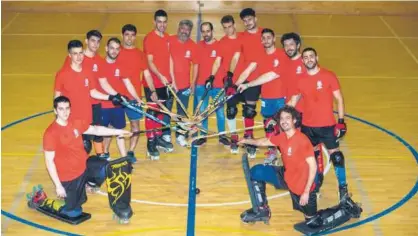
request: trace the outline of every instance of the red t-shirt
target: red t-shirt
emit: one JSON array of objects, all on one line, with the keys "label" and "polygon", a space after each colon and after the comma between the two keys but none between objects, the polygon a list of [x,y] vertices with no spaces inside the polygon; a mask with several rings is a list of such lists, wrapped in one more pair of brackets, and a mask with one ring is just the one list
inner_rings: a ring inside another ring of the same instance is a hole
[{"label": "red t-shirt", "polygon": [[[212,68],[215,61],[218,56],[220,56],[220,48],[221,46],[219,41],[215,41],[211,44],[208,44],[204,41],[200,41],[198,45],[198,61],[199,67],[198,74],[197,85],[204,85],[206,80],[208,79],[212,72]],[[214,88],[223,88],[223,78],[226,73],[224,66],[220,66],[216,74],[215,75],[215,79],[213,83]]]},{"label": "red t-shirt", "polygon": [[[243,43],[242,33],[237,33],[237,38],[233,39],[229,38],[228,36],[224,36],[219,42],[220,51],[219,56],[223,57],[222,58],[222,65],[224,69],[226,72],[230,70],[230,67],[231,61],[233,57],[236,52],[240,52],[242,51]],[[234,73],[233,82],[235,82],[244,69],[244,56],[241,55],[239,59],[236,67]]]},{"label": "red t-shirt", "polygon": [[[284,132],[281,132],[279,135],[271,137],[270,140],[272,143],[280,148],[283,162],[285,169],[284,177],[290,191],[298,195],[303,194],[305,188],[308,181],[309,175],[309,166],[306,160],[309,157],[314,157],[314,153],[312,145],[308,138],[302,133],[298,129],[292,137],[288,138]],[[310,192],[314,191],[315,185],[314,182],[311,187]]]},{"label": "red t-shirt", "polygon": [[71,67],[63,67],[56,75],[54,87],[55,91],[61,92],[61,95],[65,96],[70,99],[71,106],[71,110],[70,119],[76,119],[85,121],[88,123],[92,122],[92,107],[91,101],[90,90],[91,90],[97,87],[94,79],[94,75],[89,70],[83,70],[79,72],[74,71]]},{"label": "red t-shirt", "polygon": [[[100,71],[99,80],[102,78],[106,78],[111,87],[117,92],[122,95],[127,96],[129,94],[126,87],[123,82],[123,79],[125,79],[129,77],[129,70],[128,70],[117,60],[113,63],[108,63],[105,59],[102,68],[104,68]],[[103,101],[102,104],[102,108],[113,108],[116,106],[114,105],[113,105],[112,101]],[[100,86],[97,87],[101,87],[98,90],[103,93],[106,94],[108,93]]]},{"label": "red t-shirt", "polygon": [[82,134],[88,129],[89,123],[79,120],[68,121],[67,126],[61,126],[55,121],[45,130],[43,138],[43,151],[55,151],[55,156],[54,161],[60,182],[73,180],[82,175],[86,169],[86,163],[88,156],[84,149],[82,138]]},{"label": "red t-shirt", "polygon": [[[161,74],[165,76],[169,82],[171,82],[170,69],[170,64],[169,41],[169,35],[165,33],[163,37],[158,36],[154,30],[145,36],[143,43],[144,44],[143,48],[146,55],[153,55],[153,62]],[[150,70],[153,80],[155,88],[160,88],[164,86],[158,77]],[[145,80],[143,80],[144,87],[148,87],[148,86]]]},{"label": "red t-shirt", "polygon": [[[265,50],[261,39],[262,39],[262,35],[261,33],[263,29],[262,28],[258,28],[256,33],[249,33],[248,31],[244,31],[242,34],[243,38],[243,45],[241,57],[242,55],[244,58],[244,70],[247,68],[250,63],[255,62],[257,63],[257,67],[260,66],[262,58],[263,58],[265,54]],[[247,81],[251,81],[259,77],[259,71],[255,70],[248,76]]]},{"label": "red t-shirt", "polygon": [[[292,96],[297,94],[298,92],[298,81],[305,72],[306,74],[306,68],[304,64],[303,65],[302,57],[299,58],[295,60],[293,60],[289,59],[287,68],[286,73],[286,82],[287,86],[286,99],[286,103],[290,100]],[[304,102],[302,97],[297,104],[295,108],[300,112],[303,112],[303,104]]]},{"label": "red t-shirt", "polygon": [[191,67],[193,64],[197,64],[198,59],[197,50],[197,46],[195,42],[190,39],[183,43],[179,41],[177,35],[172,35],[174,36],[169,37],[170,51],[173,61],[174,73],[177,89],[185,89],[190,87]]},{"label": "red t-shirt", "polygon": [[[141,50],[137,48],[131,49],[127,49],[122,47],[117,59],[121,65],[123,65],[128,70],[129,78],[137,93],[139,97],[142,95],[142,91],[141,76],[142,72],[147,69],[147,60],[145,54]],[[135,98],[128,93],[127,96],[132,100]]]},{"label": "red t-shirt", "polygon": [[336,124],[335,118],[333,112],[333,92],[340,89],[340,86],[337,78],[334,73],[323,68],[320,68],[320,71],[314,75],[310,75],[306,73],[301,77],[298,83],[298,91],[304,99],[303,116],[302,122],[305,126],[314,127],[322,127],[331,126]]},{"label": "red t-shirt", "polygon": [[286,93],[286,84],[284,80],[285,75],[285,71],[287,67],[287,61],[289,60],[283,50],[277,49],[271,54],[265,54],[257,67],[257,72],[260,76],[266,73],[272,71],[281,76],[280,77],[262,85],[261,92],[261,97],[264,99],[274,99],[281,98],[285,97]]},{"label": "red t-shirt", "polygon": [[[82,68],[92,72],[92,73],[94,77],[92,78],[97,85],[98,81],[98,72],[100,69],[100,65],[103,61],[103,59],[99,54],[95,54],[95,56],[93,57],[89,57],[85,55],[82,64]],[[67,56],[62,67],[70,68],[71,60],[72,59],[68,56]],[[90,97],[92,105],[93,104],[99,104],[103,101],[102,100],[98,100],[93,98],[94,97]]]}]

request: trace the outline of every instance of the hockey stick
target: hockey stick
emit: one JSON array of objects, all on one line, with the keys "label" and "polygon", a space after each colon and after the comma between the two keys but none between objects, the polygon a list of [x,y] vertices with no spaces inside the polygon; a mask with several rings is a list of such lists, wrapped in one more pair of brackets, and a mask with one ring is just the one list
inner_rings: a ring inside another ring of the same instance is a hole
[{"label": "hockey stick", "polygon": [[176,93],[171,86],[172,85],[166,85],[166,86],[172,94],[174,98],[175,98],[177,102],[180,106],[183,111],[184,111],[187,118],[190,118],[190,115],[189,115],[187,110],[184,105],[178,97]]},{"label": "hockey stick", "polygon": [[207,96],[209,91],[210,91],[211,88],[205,88],[204,94],[203,95],[197,106],[195,111],[194,116],[195,118],[198,115],[200,108],[202,105]]}]

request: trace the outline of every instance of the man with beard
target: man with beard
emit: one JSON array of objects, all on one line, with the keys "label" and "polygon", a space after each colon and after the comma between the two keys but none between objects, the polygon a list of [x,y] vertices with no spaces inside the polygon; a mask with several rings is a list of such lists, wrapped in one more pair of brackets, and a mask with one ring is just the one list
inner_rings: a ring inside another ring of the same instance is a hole
[{"label": "man with beard", "polygon": [[[243,40],[242,33],[236,32],[235,22],[233,17],[231,15],[222,16],[221,22],[225,35],[219,42],[219,53],[213,65],[212,71],[212,75],[215,75],[218,70],[222,68],[227,72],[226,76],[224,79],[224,85],[226,88],[225,94],[229,96],[236,94],[236,86],[233,85],[235,81],[234,74],[240,75],[244,68],[244,57],[239,56],[243,45]],[[233,99],[227,102],[226,110],[227,124],[231,133],[231,144],[230,142],[231,153],[238,153],[239,149],[237,144],[239,137],[236,132],[236,116],[238,111],[237,106],[238,101]]]},{"label": "man with beard", "polygon": [[[262,30],[262,41],[266,54],[259,62],[259,64],[255,70],[255,73],[261,74],[261,76],[250,82],[239,85],[238,92],[242,93],[249,88],[262,85],[261,92],[261,114],[263,117],[264,127],[267,139],[275,135],[279,132],[279,128],[273,117],[279,109],[285,105],[286,85],[284,81],[284,74],[289,60],[283,51],[275,48],[275,34],[273,30],[266,28]],[[265,160],[265,164],[271,164],[277,160],[277,148],[271,145],[268,149],[267,156]]]},{"label": "man with beard", "polygon": [[[240,17],[244,24],[246,31],[242,33],[243,39],[242,51],[235,54],[244,58],[245,69],[242,73],[238,74],[238,78],[234,84],[235,86],[239,86],[241,84],[250,82],[258,77],[260,73],[255,69],[260,65],[260,61],[265,54],[263,46],[261,42],[261,36],[262,28],[257,27],[257,20],[254,9],[248,8],[241,10]],[[237,111],[236,105],[240,102],[244,102],[243,108],[244,126],[246,128],[250,128],[245,131],[244,138],[253,138],[253,131],[250,127],[254,126],[254,119],[257,114],[256,109],[256,104],[259,98],[261,91],[261,86],[255,86],[248,89],[241,94],[231,99],[230,105],[229,116],[231,118],[235,118]],[[256,158],[256,147],[249,145],[246,148],[250,158]]]},{"label": "man with beard", "polygon": [[[147,63],[145,55],[140,49],[135,46],[135,42],[137,33],[137,28],[131,24],[127,24],[122,27],[122,46],[117,60],[129,71],[130,80],[124,80],[125,85],[127,89],[132,88],[135,88],[127,94],[130,103],[136,104],[139,100],[139,96],[141,96],[142,90],[142,86],[140,81],[140,77],[142,72],[144,77],[151,77],[149,70],[147,68]],[[130,137],[130,143],[129,150],[127,153],[128,157],[133,161],[131,162],[136,162],[136,158],[134,152],[139,140],[139,134],[137,134],[140,128],[140,124],[139,122],[142,118],[142,114],[136,112],[130,109],[125,108],[125,112],[129,120],[130,120],[131,132],[135,134]],[[132,83],[132,87],[128,84]]]},{"label": "man with beard", "polygon": [[[86,42],[86,47],[84,51],[84,55],[82,63],[82,67],[87,70],[92,72],[93,76],[92,78],[97,85],[97,76],[99,69],[100,71],[99,65],[102,63],[103,59],[98,53],[98,51],[102,37],[102,34],[97,30],[90,30],[86,35],[85,44]],[[101,111],[101,100],[90,97],[91,102],[92,106],[92,125],[101,125],[102,116]],[[103,136],[97,136],[83,135],[83,140],[87,141],[93,139],[93,144],[95,151],[98,156],[104,156],[103,141]],[[71,57],[67,56],[63,65],[63,69],[65,66],[66,68],[70,67],[71,61]]]},{"label": "man with beard", "polygon": [[[220,49],[220,43],[213,36],[213,25],[209,22],[204,22],[200,25],[200,29],[203,39],[198,45],[198,61],[199,67],[197,81],[192,81],[192,91],[196,84],[195,95],[195,99],[194,103],[196,107],[199,102],[203,102],[200,108],[200,112],[204,111],[208,107],[209,97],[213,98],[220,92],[223,85],[222,79],[225,74],[225,70],[218,61],[218,65],[212,69],[215,61],[219,57]],[[223,105],[216,110],[216,115],[218,132],[225,132],[225,122],[224,107]],[[230,143],[225,134],[224,135],[219,136],[219,143],[226,146],[230,146]],[[203,145],[207,140],[204,138],[196,140],[196,145]],[[208,127],[208,119],[203,120],[203,126],[207,131]],[[207,96],[203,97],[206,89],[208,89]],[[223,99],[221,96],[219,99]]]},{"label": "man with beard", "polygon": [[[103,92],[112,95],[121,94],[122,96],[126,96],[131,92],[131,96],[135,98],[138,103],[140,99],[136,93],[129,79],[129,72],[117,59],[122,44],[118,38],[110,38],[107,43],[106,50],[106,58],[99,76],[99,83]],[[124,108],[107,101],[102,103],[103,125],[106,126],[111,126],[117,129],[122,129],[126,127]],[[125,147],[125,139],[117,139],[117,145],[121,156],[124,157],[127,155]],[[109,160],[110,157],[109,150],[111,140],[111,136],[104,139],[105,147],[105,152]],[[129,156],[131,162],[135,161]]]},{"label": "man with beard", "polygon": [[[166,32],[168,15],[164,10],[157,10],[154,15],[154,24],[155,28],[145,36],[143,43],[143,47],[147,57],[148,67],[151,73],[152,78],[145,77],[144,84],[144,90],[147,102],[153,102],[156,104],[148,104],[158,109],[157,103],[159,99],[164,100],[164,105],[171,111],[173,104],[173,100],[166,86],[171,83],[170,68],[169,36]],[[147,154],[151,160],[159,160],[159,152],[156,147],[163,149],[166,152],[173,152],[173,146],[171,142],[171,130],[168,128],[163,131],[159,130],[146,133],[147,137]],[[161,124],[146,117],[145,122],[145,128],[148,130],[162,128]],[[146,112],[166,122],[164,123],[170,123],[170,117],[150,109]]]},{"label": "man with beard", "polygon": [[[295,106],[302,96],[304,100],[304,114],[301,131],[308,136],[313,146],[323,143],[328,150],[335,172],[338,182],[340,199],[348,193],[346,178],[344,155],[339,149],[339,140],[346,134],[347,128],[344,119],[344,102],[337,77],[334,73],[324,68],[318,66],[318,58],[316,50],[312,48],[305,48],[302,53],[303,62],[308,72],[302,76],[298,82],[298,90],[297,95],[293,95],[288,105]],[[338,121],[337,125],[333,113],[333,99],[337,101]],[[322,178],[317,185],[317,192],[322,184],[322,183]]]},{"label": "man with beard", "polygon": [[294,226],[295,228],[305,233],[308,232],[312,233],[331,229],[346,222],[352,217],[359,218],[363,210],[346,195],[338,205],[324,210],[317,211],[317,197],[314,191],[315,185],[314,180],[317,168],[314,157],[313,149],[308,138],[298,128],[301,122],[299,113],[295,108],[288,106],[283,106],[275,116],[276,121],[280,124],[282,132],[278,135],[268,138],[254,139],[245,139],[240,142],[242,144],[249,144],[259,146],[278,146],[282,152],[282,158],[284,166],[279,167],[270,165],[257,164],[250,169],[247,157],[243,156],[243,167],[252,204],[252,208],[245,211],[241,214],[241,220],[245,223],[253,223],[257,221],[263,221],[267,223],[271,216],[271,212],[268,203],[266,192],[266,183],[272,184],[277,189],[284,189],[289,190],[293,205],[293,209],[302,212],[306,220]]},{"label": "man with beard", "polygon": [[[188,109],[189,97],[191,93],[190,84],[190,69],[193,65],[193,70],[192,81],[196,81],[198,71],[197,56],[197,46],[195,42],[190,39],[191,32],[193,28],[193,23],[189,20],[182,20],[179,22],[177,34],[170,37],[169,41],[170,49],[170,54],[172,62],[170,65],[170,70],[172,79],[172,83],[178,97],[182,105],[177,101],[177,114],[184,116],[188,112],[183,110],[183,104],[185,109]],[[176,133],[176,141],[180,146],[185,147],[187,146],[187,142],[185,136],[177,132]]]}]

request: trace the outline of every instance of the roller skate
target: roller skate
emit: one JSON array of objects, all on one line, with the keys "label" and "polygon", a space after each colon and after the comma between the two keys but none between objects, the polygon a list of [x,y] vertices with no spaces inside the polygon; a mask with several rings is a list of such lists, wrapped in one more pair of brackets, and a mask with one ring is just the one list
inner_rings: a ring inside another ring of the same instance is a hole
[{"label": "roller skate", "polygon": [[26,195],[28,203],[28,207],[35,209],[39,207],[47,198],[47,196],[43,189],[42,185],[36,185],[38,186],[34,186],[32,192]]},{"label": "roller skate", "polygon": [[173,144],[170,142],[166,140],[163,137],[159,136],[161,137],[156,137],[156,146],[157,148],[162,150],[167,153],[169,153],[173,151],[174,149]]},{"label": "roller skate", "polygon": [[160,154],[157,148],[156,147],[156,138],[149,138],[147,142],[147,155],[150,159],[151,160],[159,160],[159,154]]},{"label": "roller skate", "polygon": [[238,141],[238,138],[239,140],[238,134],[232,134],[231,136],[231,140],[230,145],[232,155],[233,154],[238,154],[239,152],[238,143],[237,145]]},{"label": "roller skate", "polygon": [[271,212],[268,206],[266,205],[267,206],[260,207],[258,210],[258,212],[254,212],[253,208],[249,209],[245,211],[240,215],[241,219],[242,222],[246,224],[255,224],[257,221],[261,221],[268,225],[271,217]]},{"label": "roller skate", "polygon": [[[257,158],[256,157],[256,154],[257,150],[256,146],[252,145],[245,145],[247,153],[248,153],[248,158],[253,159]],[[245,135],[244,138],[247,139],[251,139],[254,138],[250,135]]]},{"label": "roller skate", "polygon": [[360,218],[362,211],[361,204],[355,202],[351,199],[352,195],[347,193],[347,194],[344,195],[340,201],[340,205],[347,211],[347,213],[351,215],[351,217],[356,218]]},{"label": "roller skate", "polygon": [[264,164],[267,165],[277,165],[278,163],[277,153],[277,149],[274,147],[268,147],[268,151],[265,153],[267,157],[264,160]]}]

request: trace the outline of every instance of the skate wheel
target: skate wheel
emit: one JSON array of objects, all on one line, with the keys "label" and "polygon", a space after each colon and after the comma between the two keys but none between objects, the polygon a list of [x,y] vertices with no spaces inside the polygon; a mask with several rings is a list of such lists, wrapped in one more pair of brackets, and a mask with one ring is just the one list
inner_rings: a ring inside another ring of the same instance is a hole
[{"label": "skate wheel", "polygon": [[31,201],[32,197],[33,196],[29,193],[27,193],[26,196],[27,200],[30,201]]},{"label": "skate wheel", "polygon": [[40,183],[38,186],[38,190],[43,190],[43,187]]},{"label": "skate wheel", "polygon": [[317,199],[320,199],[322,195],[320,194],[322,193],[318,192],[315,194],[317,195]]},{"label": "skate wheel", "polygon": [[118,222],[120,224],[128,224],[129,223],[129,219],[119,219]]},{"label": "skate wheel", "polygon": [[265,221],[264,222],[265,225],[269,225],[269,221],[267,220]]}]

